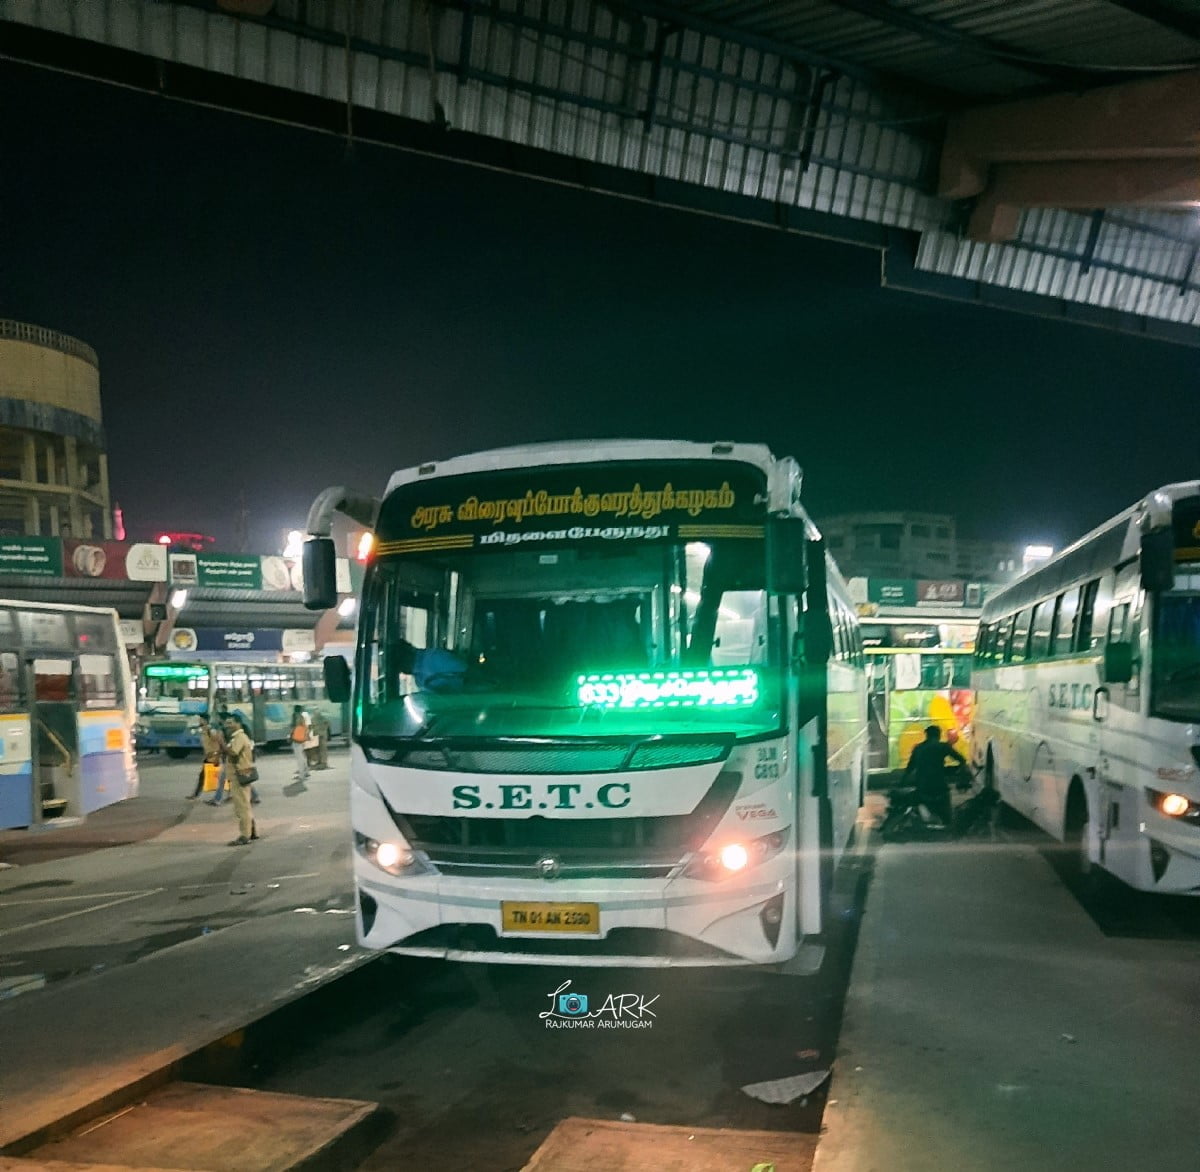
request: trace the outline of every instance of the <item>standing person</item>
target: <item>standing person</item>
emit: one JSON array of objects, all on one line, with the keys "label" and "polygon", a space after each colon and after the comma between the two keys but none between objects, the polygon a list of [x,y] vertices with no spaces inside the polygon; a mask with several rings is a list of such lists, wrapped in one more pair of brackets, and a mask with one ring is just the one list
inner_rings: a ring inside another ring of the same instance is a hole
[{"label": "standing person", "polygon": [[254,745],[237,720],[230,719],[225,724],[226,740],[226,755],[230,793],[238,823],[239,835],[227,845],[246,845],[259,838],[251,806],[251,778],[254,767]]},{"label": "standing person", "polygon": [[290,738],[296,769],[293,779],[305,783],[308,779],[308,763],[305,751],[306,744],[311,738],[311,723],[308,715],[299,704],[293,707]]},{"label": "standing person", "polygon": [[330,735],[330,724],[323,710],[318,708],[313,715],[312,724],[313,735],[317,738],[318,744],[315,750],[315,761],[313,768],[326,771],[329,767],[328,760],[328,747]]},{"label": "standing person", "polygon": [[[200,716],[199,721],[199,732],[202,750],[202,761],[195,789],[189,796],[190,801],[198,797],[203,788],[207,766],[212,765],[218,769],[218,782],[214,797],[219,799],[224,783],[223,778],[225,741],[220,728],[212,726],[206,716]],[[216,805],[217,801],[209,803]]]},{"label": "standing person", "polygon": [[965,758],[951,745],[941,740],[941,728],[936,725],[929,725],[925,731],[925,740],[912,749],[902,780],[906,782],[913,778],[917,791],[917,799],[937,815],[947,829],[952,826],[950,788],[946,777],[945,760],[950,757],[961,766],[966,766]]}]

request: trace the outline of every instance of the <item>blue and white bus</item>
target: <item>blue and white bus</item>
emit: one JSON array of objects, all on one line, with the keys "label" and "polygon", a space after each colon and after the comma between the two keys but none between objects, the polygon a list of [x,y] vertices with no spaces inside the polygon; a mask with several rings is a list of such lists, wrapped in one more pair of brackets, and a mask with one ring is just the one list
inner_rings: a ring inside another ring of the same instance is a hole
[{"label": "blue and white bus", "polygon": [[5,600],[0,601],[0,830],[76,823],[95,810],[137,795],[138,781],[132,745],[133,690],[116,612],[110,609]]},{"label": "blue and white bus", "polygon": [[182,758],[200,748],[199,717],[225,711],[240,717],[257,746],[283,746],[289,740],[294,705],[299,704],[312,715],[319,711],[328,719],[331,737],[345,736],[347,725],[345,705],[329,701],[320,664],[166,660],[143,664],[138,688],[137,743],[140,750],[160,749],[173,758]]},{"label": "blue and white bus", "polygon": [[[851,837],[867,777],[865,667],[854,606],[800,500],[800,468],[757,445],[633,441],[505,448],[396,472],[373,519],[377,541],[361,596],[350,786],[359,938],[365,946],[413,955],[494,962],[664,966],[785,963],[820,932],[833,870]],[[369,507],[331,489],[313,507],[305,571],[309,607],[327,607],[335,601],[330,516],[337,508],[362,521]],[[330,678],[349,686],[345,661],[329,659]]]},{"label": "blue and white bus", "polygon": [[1072,844],[1077,867],[1085,875],[1100,867],[1141,891],[1200,895],[1200,480],[1162,487],[1080,539],[1046,564],[991,597],[984,606],[974,664],[976,755],[1005,802],[1059,840]]}]

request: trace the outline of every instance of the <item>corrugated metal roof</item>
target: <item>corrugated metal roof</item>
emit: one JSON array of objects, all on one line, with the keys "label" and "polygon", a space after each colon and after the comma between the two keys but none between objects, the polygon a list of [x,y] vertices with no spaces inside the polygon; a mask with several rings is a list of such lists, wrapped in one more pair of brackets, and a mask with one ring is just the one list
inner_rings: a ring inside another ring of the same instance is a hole
[{"label": "corrugated metal roof", "polygon": [[0,17],[344,104],[350,66],[353,105],[452,128],[713,191],[919,233],[916,268],[1175,322],[1200,324],[1195,217],[1142,213],[1108,217],[1093,242],[1088,216],[1056,211],[1029,212],[1012,244],[983,246],[961,238],[958,209],[932,195],[944,112],[982,99],[1138,77],[1117,66],[1170,65],[1200,56],[1200,42],[1181,30],[1200,25],[1200,0],[1155,0],[1158,10],[1179,13],[1178,28],[1131,12],[1145,0],[686,0],[661,5],[653,0],[456,0],[427,7],[417,0],[282,0],[260,21],[219,14],[204,0],[0,0]]},{"label": "corrugated metal roof", "polygon": [[[774,0],[768,3],[727,0],[673,0],[675,10],[856,62],[915,83],[974,98],[1005,96],[1045,86],[1045,66],[1078,69],[1117,81],[1132,67],[1198,62],[1200,49],[1195,39],[1112,0],[864,0]],[[1200,31],[1200,8],[1192,2],[1174,5],[1184,23],[1190,15]]]}]

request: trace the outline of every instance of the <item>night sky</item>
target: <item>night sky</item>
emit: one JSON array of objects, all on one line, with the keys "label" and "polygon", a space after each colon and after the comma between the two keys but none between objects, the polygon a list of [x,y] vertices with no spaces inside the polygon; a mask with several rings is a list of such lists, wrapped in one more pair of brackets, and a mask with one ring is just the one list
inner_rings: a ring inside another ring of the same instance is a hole
[{"label": "night sky", "polygon": [[254,548],[273,549],[279,529],[301,524],[314,493],[333,482],[379,492],[392,469],[486,447],[555,439],[618,436],[764,441],[803,463],[810,512],[903,507],[956,513],[962,535],[1066,542],[1161,483],[1200,476],[1197,394],[1200,350],[881,290],[877,253],[595,195],[360,144],[348,160],[343,141],[0,62],[0,315],[64,330],[98,351],[113,492],[134,535],[162,528],[201,529],[230,549],[238,491],[246,489]]}]

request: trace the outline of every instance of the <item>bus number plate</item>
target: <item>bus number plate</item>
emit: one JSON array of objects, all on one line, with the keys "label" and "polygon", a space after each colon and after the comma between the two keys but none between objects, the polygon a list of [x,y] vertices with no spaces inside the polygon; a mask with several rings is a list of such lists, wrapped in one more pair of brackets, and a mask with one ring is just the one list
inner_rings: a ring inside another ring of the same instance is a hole
[{"label": "bus number plate", "polygon": [[593,903],[521,902],[501,901],[502,934],[557,933],[569,933],[591,935],[599,935],[599,905]]}]

